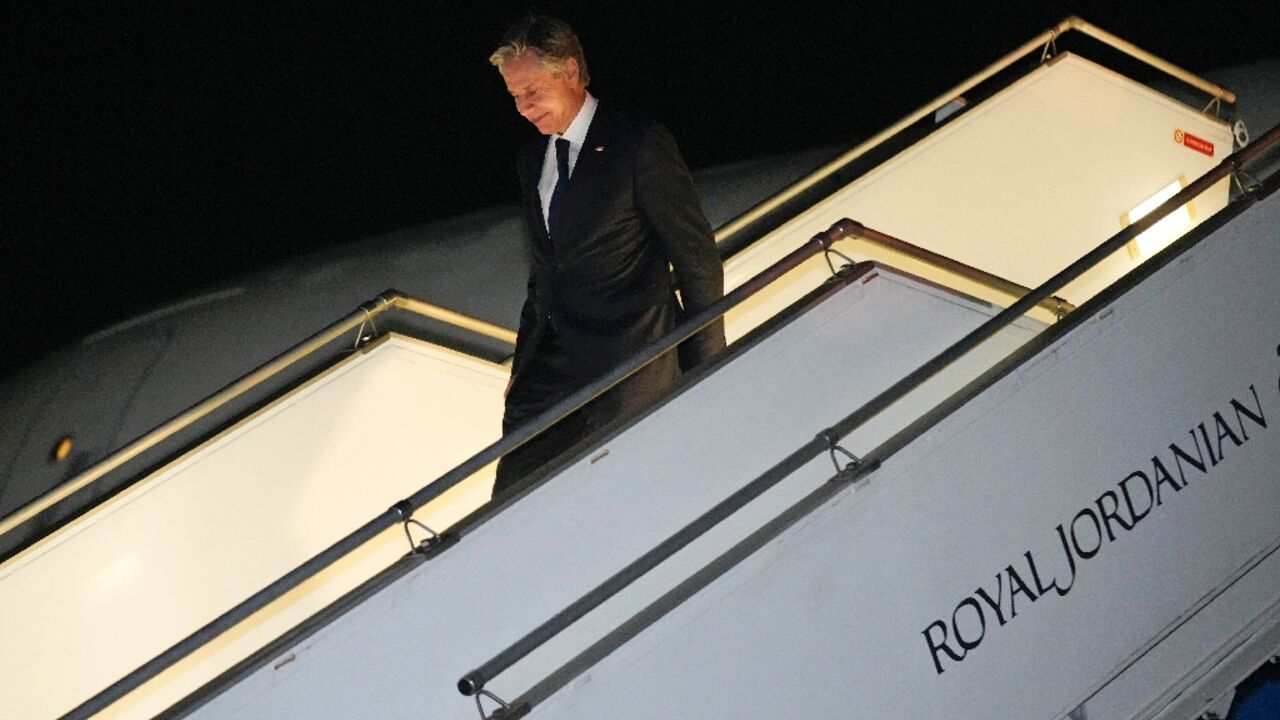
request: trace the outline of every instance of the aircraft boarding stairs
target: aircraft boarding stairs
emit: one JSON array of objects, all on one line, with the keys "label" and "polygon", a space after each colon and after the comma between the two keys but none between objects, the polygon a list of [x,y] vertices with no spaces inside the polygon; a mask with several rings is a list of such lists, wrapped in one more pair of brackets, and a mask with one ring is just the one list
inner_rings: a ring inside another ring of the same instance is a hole
[{"label": "aircraft boarding stairs", "polygon": [[[981,77],[907,119],[937,127],[849,181],[870,146],[857,148],[722,231],[759,235],[727,259],[730,352],[687,378],[655,409],[588,440],[513,497],[486,506],[493,459],[521,438],[497,438],[504,366],[406,335],[369,331],[396,312],[425,311],[421,303],[389,293],[322,334],[356,336],[359,349],[0,564],[0,620],[3,717],[460,717],[482,713],[552,717],[788,717],[819,713],[852,717],[1195,717],[1280,646],[1280,516],[1275,511],[1280,330],[1277,326],[1280,205],[1264,184],[1228,205],[1230,171],[1275,142],[1275,131],[1230,159],[1231,127],[1069,53],[988,87]],[[1196,229],[1151,261],[1137,247],[1140,231],[1183,213]],[[1132,208],[1173,179],[1184,189],[1144,221]],[[1013,167],[1042,152],[1059,171],[1030,183]],[[967,91],[985,97],[951,119],[934,113]],[[1188,134],[1209,146],[1187,151]]]}]

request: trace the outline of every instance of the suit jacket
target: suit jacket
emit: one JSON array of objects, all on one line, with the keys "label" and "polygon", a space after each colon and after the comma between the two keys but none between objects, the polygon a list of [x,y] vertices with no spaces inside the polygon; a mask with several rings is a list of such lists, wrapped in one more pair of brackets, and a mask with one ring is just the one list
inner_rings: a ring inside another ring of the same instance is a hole
[{"label": "suit jacket", "polygon": [[[518,162],[525,222],[531,250],[531,269],[512,370],[517,383],[550,322],[576,379],[584,385],[673,328],[683,311],[674,293],[678,286],[685,313],[697,311],[723,295],[723,270],[709,224],[702,211],[689,173],[668,130],[658,125],[600,102],[560,204],[560,229],[556,238],[548,238],[537,187],[547,146],[546,136],[524,146]],[[679,364],[687,369],[710,358],[725,347],[722,320],[682,344]],[[673,353],[643,371],[644,377],[618,387],[624,394],[652,395],[674,380],[678,370]]]}]

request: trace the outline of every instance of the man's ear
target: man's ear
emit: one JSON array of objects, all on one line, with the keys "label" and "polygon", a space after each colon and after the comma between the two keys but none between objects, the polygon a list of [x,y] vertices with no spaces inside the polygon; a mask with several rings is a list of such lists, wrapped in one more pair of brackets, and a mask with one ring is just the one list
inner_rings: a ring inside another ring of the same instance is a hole
[{"label": "man's ear", "polygon": [[565,58],[561,65],[561,73],[566,79],[576,84],[580,82],[579,67],[576,58]]}]

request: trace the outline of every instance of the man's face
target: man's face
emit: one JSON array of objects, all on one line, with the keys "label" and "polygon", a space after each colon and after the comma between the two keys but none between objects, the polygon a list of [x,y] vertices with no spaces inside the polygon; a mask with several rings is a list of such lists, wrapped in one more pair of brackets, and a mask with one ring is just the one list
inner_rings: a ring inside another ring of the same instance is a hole
[{"label": "man's face", "polygon": [[579,86],[578,63],[572,58],[565,60],[558,76],[542,63],[531,51],[526,51],[505,62],[500,69],[508,90],[514,99],[517,111],[534,125],[542,134],[562,133],[567,129],[585,100],[585,89]]}]

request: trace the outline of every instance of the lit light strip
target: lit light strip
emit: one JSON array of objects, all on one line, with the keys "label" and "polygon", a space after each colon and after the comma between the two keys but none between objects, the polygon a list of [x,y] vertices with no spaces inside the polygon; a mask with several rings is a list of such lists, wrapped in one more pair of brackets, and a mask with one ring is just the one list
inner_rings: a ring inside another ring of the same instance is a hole
[{"label": "lit light strip", "polygon": [[[1127,247],[1131,258],[1139,261],[1150,257],[1166,247],[1189,230],[1194,225],[1191,203],[1189,202],[1170,213],[1128,243]],[[1186,185],[1185,178],[1179,178],[1161,189],[1128,212],[1121,220],[1122,227],[1126,227],[1148,214],[1177,193]]]}]

